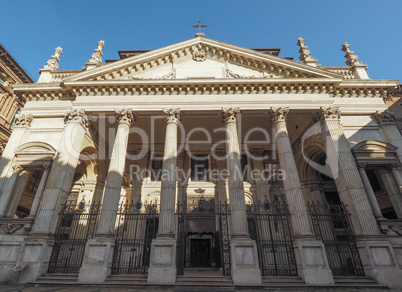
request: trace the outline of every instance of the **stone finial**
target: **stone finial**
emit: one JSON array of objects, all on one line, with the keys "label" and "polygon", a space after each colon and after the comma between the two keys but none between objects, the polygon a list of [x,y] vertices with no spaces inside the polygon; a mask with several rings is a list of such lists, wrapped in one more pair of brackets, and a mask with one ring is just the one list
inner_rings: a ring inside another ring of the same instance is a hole
[{"label": "stone finial", "polygon": [[95,53],[92,54],[90,59],[89,60],[86,64],[86,69],[88,70],[94,68],[95,68],[101,64],[103,60],[102,59],[102,54],[103,56],[102,50],[105,46],[105,42],[102,40],[101,40],[97,43],[99,48],[95,49]]},{"label": "stone finial", "polygon": [[55,54],[50,57],[52,58],[48,60],[46,65],[44,66],[42,70],[45,69],[51,70],[54,71],[58,69],[59,67],[60,58],[59,60],[60,55],[62,55],[62,50],[64,50],[60,47],[57,47],[55,50]]},{"label": "stone finial", "polygon": [[345,42],[342,45],[342,51],[344,51],[345,52],[346,64],[353,69],[353,72],[356,77],[362,79],[369,79],[369,78],[366,72],[367,68],[367,65],[363,64],[363,62],[359,60],[358,56],[353,54],[355,52],[350,50],[350,44],[349,44]]},{"label": "stone finial", "polygon": [[304,45],[305,40],[303,38],[299,37],[297,43],[297,44],[300,48],[299,51],[300,55],[299,59],[304,63],[311,66],[316,67],[317,67],[318,60],[314,60],[316,59],[311,55],[311,51],[307,49],[309,47]]}]

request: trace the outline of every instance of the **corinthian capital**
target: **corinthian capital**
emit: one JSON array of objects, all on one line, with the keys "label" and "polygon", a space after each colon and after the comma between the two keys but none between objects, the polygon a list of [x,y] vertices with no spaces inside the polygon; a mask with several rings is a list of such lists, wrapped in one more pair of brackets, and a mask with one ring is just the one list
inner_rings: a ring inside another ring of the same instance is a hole
[{"label": "corinthian capital", "polygon": [[136,122],[136,118],[134,113],[132,109],[120,109],[122,110],[117,110],[115,111],[117,118],[118,123],[126,123],[130,126]]},{"label": "corinthian capital", "polygon": [[269,112],[268,113],[268,120],[273,123],[282,122],[286,122],[287,120],[287,116],[289,112],[289,110],[288,108],[284,108],[278,107],[280,108],[271,108]]},{"label": "corinthian capital", "polygon": [[33,119],[33,115],[31,114],[19,114],[15,116],[15,122],[14,120],[15,126],[27,127],[30,127]]},{"label": "corinthian capital", "polygon": [[380,125],[383,124],[395,124],[396,122],[394,113],[390,111],[388,109],[381,113],[380,111],[376,111],[375,115]]},{"label": "corinthian capital", "polygon": [[88,129],[90,124],[86,115],[85,110],[81,109],[74,109],[70,110],[65,114],[64,121],[66,124],[70,122],[75,122],[79,123],[86,129]]},{"label": "corinthian capital", "polygon": [[341,113],[338,107],[330,107],[325,109],[322,107],[321,107],[315,119],[316,120],[338,120],[340,119]]},{"label": "corinthian capital", "polygon": [[12,172],[17,173],[21,173],[23,171],[23,167],[18,164],[14,164],[12,167]]},{"label": "corinthian capital", "polygon": [[164,113],[166,123],[175,123],[177,124],[181,119],[181,114],[179,109],[163,109],[163,115]]},{"label": "corinthian capital", "polygon": [[232,122],[237,123],[238,117],[240,113],[240,112],[239,108],[230,108],[228,109],[222,109],[221,115],[221,119],[223,123],[228,124],[226,123]]}]

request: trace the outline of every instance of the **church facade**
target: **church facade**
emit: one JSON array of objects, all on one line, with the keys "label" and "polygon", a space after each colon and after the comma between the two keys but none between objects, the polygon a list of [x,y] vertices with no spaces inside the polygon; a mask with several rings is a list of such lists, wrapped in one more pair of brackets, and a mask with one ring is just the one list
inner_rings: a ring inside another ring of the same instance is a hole
[{"label": "church facade", "polygon": [[0,160],[0,274],[1,280],[23,283],[67,279],[73,283],[88,284],[117,283],[122,280],[141,285],[198,285],[257,286],[265,286],[283,281],[294,281],[295,285],[334,286],[347,283],[401,287],[402,266],[402,138],[395,121],[385,102],[391,97],[399,81],[370,79],[363,64],[345,42],[343,46],[347,67],[320,66],[300,37],[298,41],[300,61],[279,57],[279,49],[248,49],[210,39],[199,33],[192,39],[151,51],[120,51],[120,60],[101,61],[105,42],[101,41],[83,70],[58,70],[62,49],[58,48],[44,67],[37,83],[14,85],[14,92],[27,103],[15,120],[14,130]]}]

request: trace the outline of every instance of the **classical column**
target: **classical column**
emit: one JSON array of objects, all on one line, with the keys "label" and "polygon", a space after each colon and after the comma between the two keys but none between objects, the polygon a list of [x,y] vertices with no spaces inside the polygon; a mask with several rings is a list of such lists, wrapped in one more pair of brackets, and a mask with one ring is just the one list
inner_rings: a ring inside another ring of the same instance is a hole
[{"label": "classical column", "polygon": [[113,257],[114,236],[114,230],[116,223],[117,210],[118,210],[125,166],[129,134],[131,125],[135,122],[135,115],[131,109],[124,109],[115,111],[117,118],[118,124],[110,160],[106,181],[105,190],[103,196],[101,212],[95,236],[94,238],[88,240],[86,247],[82,264],[79,272],[78,279],[78,283],[97,283],[104,282],[110,273],[111,261]]},{"label": "classical column", "polygon": [[313,237],[312,231],[303,195],[303,192],[297,170],[297,168],[292,149],[286,124],[287,118],[289,111],[287,108],[271,108],[268,114],[268,119],[273,125],[275,134],[276,148],[278,155],[280,167],[284,173],[283,185],[285,190],[285,197],[289,209],[294,239],[295,252],[298,259],[297,263],[299,274],[308,285],[331,285],[334,283],[332,273],[329,266],[323,243]]},{"label": "classical column", "polygon": [[344,134],[340,121],[340,112],[338,108],[329,108],[325,109],[321,108],[317,116],[317,121],[321,121],[321,135],[325,146],[327,157],[327,163],[330,167],[340,198],[348,207],[351,214],[351,218],[354,229],[357,235],[376,235],[380,233],[374,217],[372,209],[361,178],[357,169],[353,155],[351,152],[348,142]]},{"label": "classical column", "polygon": [[24,169],[20,174],[18,178],[17,183],[15,184],[13,193],[5,214],[5,217],[13,218],[16,213],[24,191],[27,185],[30,174],[29,170]]},{"label": "classical column", "polygon": [[228,183],[231,215],[231,238],[230,242],[231,266],[231,273],[234,285],[251,286],[259,286],[262,284],[261,273],[259,269],[257,250],[255,241],[250,239],[248,228],[244,189],[243,181],[241,173],[240,151],[237,130],[237,121],[240,113],[239,109],[228,108],[230,109],[223,109],[221,113],[222,121],[225,125],[226,129],[226,140],[227,168],[229,175]]},{"label": "classical column", "polygon": [[364,163],[357,163],[358,167],[361,178],[369,200],[373,211],[373,213],[376,219],[380,219],[383,218],[379,205],[374,192],[371,185],[365,169],[366,164]]},{"label": "classical column", "polygon": [[0,216],[5,216],[7,212],[7,208],[11,200],[14,188],[18,178],[23,169],[24,168],[17,164],[12,165],[12,174],[10,179],[0,199]]},{"label": "classical column", "polygon": [[400,170],[398,164],[394,163],[390,165],[390,169],[392,173],[394,179],[398,187],[400,193],[402,196],[402,177],[400,173]]},{"label": "classical column", "polygon": [[[392,164],[382,169],[379,172],[379,173],[383,182],[385,189],[393,206],[398,218],[402,219],[402,201],[401,190],[395,178],[399,173],[399,168],[396,164]],[[393,168],[395,168],[394,172],[395,174],[391,173]]]},{"label": "classical column", "polygon": [[387,141],[388,142],[397,147],[397,150],[396,150],[400,163],[402,163],[402,137],[400,132],[396,124],[395,116],[394,113],[387,109],[385,111],[381,113],[378,110],[375,114],[376,120],[377,118],[378,123],[381,127],[383,133]]},{"label": "classical column", "polygon": [[70,192],[75,170],[79,160],[79,156],[81,151],[84,138],[89,126],[89,122],[84,110],[73,109],[67,112],[64,117],[65,127],[58,148],[58,153],[54,160],[42,198],[32,230],[32,232],[37,233],[51,234],[55,232],[57,225],[59,211],[62,203],[66,201]]},{"label": "classical column", "polygon": [[118,125],[112,152],[111,155],[103,198],[102,204],[102,208],[97,230],[96,236],[112,237],[113,236],[122,185],[124,168],[125,168],[127,150],[129,133],[131,125],[135,122],[135,115],[131,109],[123,109],[116,112]]},{"label": "classical column", "polygon": [[240,111],[237,109],[230,108],[222,111],[222,120],[226,127],[226,142],[227,164],[227,169],[229,173],[229,178],[228,182],[230,202],[232,228],[231,237],[234,238],[238,237],[243,238],[249,238],[245,200],[243,180],[241,174],[241,168],[239,143],[237,131],[237,122]]},{"label": "classical column", "polygon": [[312,232],[308,216],[298,173],[286,125],[287,116],[290,111],[286,108],[271,109],[268,118],[273,125],[275,130],[275,135],[276,147],[281,168],[285,173],[283,184],[284,186],[286,199],[291,215],[291,219],[293,230],[295,237],[312,236]]},{"label": "classical column", "polygon": [[269,196],[268,189],[268,185],[266,177],[267,176],[265,172],[263,160],[264,158],[264,153],[263,149],[252,149],[250,150],[252,165],[252,170],[250,174],[250,178],[255,182],[256,188],[256,197],[254,202],[258,202],[258,201],[262,202]]},{"label": "classical column", "polygon": [[50,163],[47,163],[43,164],[44,171],[43,173],[39,184],[31,207],[30,213],[28,217],[32,218],[36,216],[43,193],[49,174],[50,170]]},{"label": "classical column", "polygon": [[174,284],[176,279],[176,250],[175,227],[175,209],[176,187],[177,147],[177,132],[178,126],[181,116],[179,109],[167,109],[163,111],[165,116],[166,126],[164,153],[162,169],[161,195],[158,232],[156,238],[152,241],[151,250],[150,266],[148,273],[148,283],[157,284]]}]

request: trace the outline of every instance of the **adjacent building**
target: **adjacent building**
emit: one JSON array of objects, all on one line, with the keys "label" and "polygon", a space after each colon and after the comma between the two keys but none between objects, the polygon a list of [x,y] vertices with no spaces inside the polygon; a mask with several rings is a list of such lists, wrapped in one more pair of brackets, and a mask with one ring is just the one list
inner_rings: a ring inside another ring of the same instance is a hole
[{"label": "adjacent building", "polygon": [[0,157],[11,134],[11,126],[16,113],[23,105],[25,101],[14,94],[12,87],[13,84],[28,83],[33,83],[33,81],[29,75],[18,63],[2,44],[0,44]]},{"label": "adjacent building", "polygon": [[[226,287],[279,285],[284,282],[299,286],[336,286],[349,285],[402,287],[402,180],[400,167],[402,160],[402,138],[393,115],[386,103],[400,81],[370,79],[363,64],[345,42],[342,46],[347,67],[324,67],[314,58],[301,37],[298,41],[300,61],[279,56],[280,49],[249,49],[207,38],[202,32],[191,39],[152,51],[120,51],[121,59],[102,62],[104,42],[100,42],[83,70],[58,70],[62,49],[58,48],[44,67],[37,83],[14,85],[14,93],[27,103],[15,120],[15,126],[0,163],[0,233],[0,280],[7,281],[46,283],[53,280],[59,283],[159,285]],[[16,264],[24,268],[19,272],[11,272]]]}]

